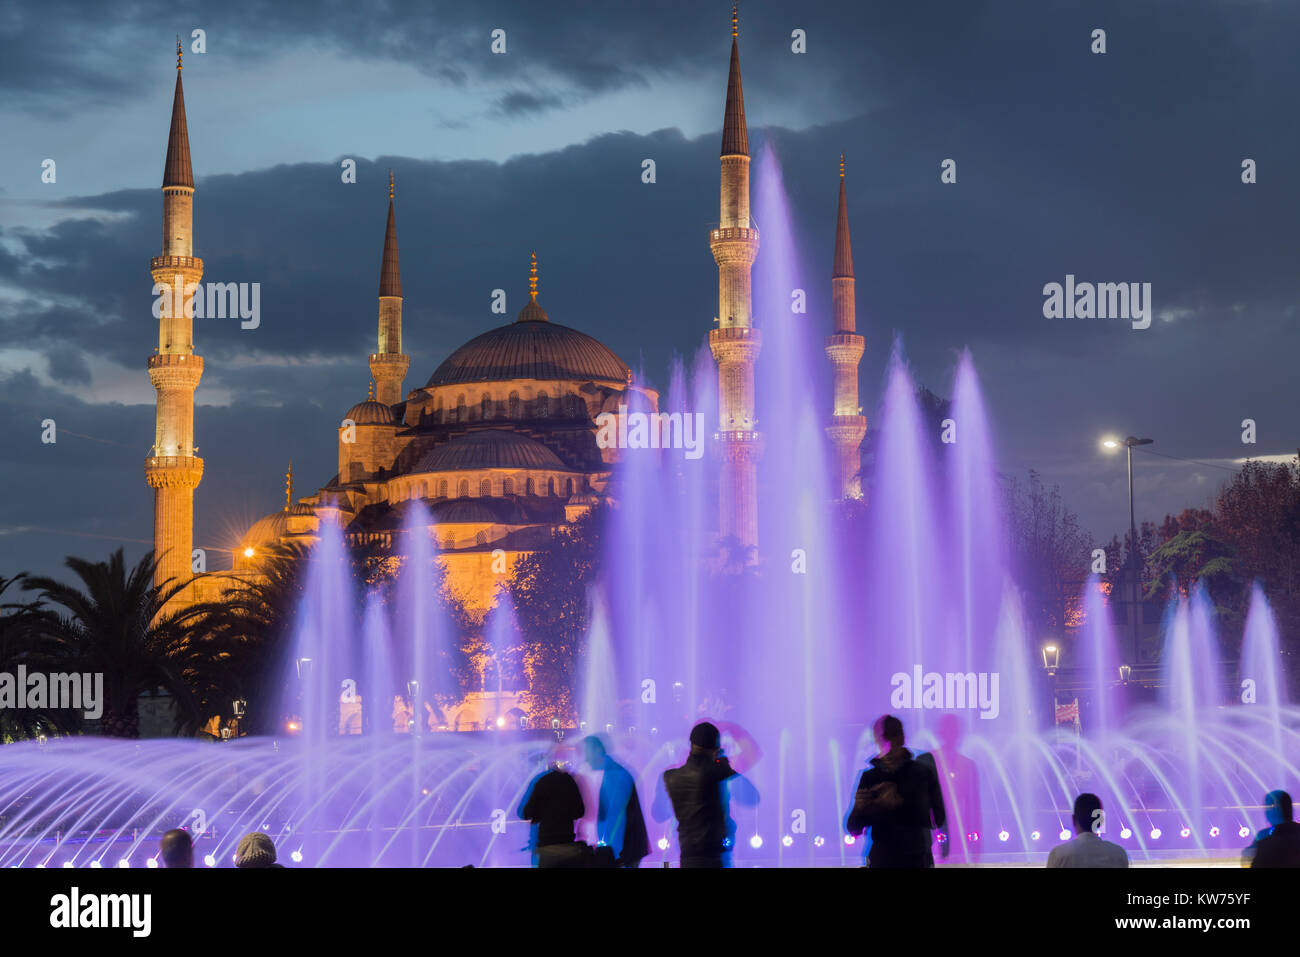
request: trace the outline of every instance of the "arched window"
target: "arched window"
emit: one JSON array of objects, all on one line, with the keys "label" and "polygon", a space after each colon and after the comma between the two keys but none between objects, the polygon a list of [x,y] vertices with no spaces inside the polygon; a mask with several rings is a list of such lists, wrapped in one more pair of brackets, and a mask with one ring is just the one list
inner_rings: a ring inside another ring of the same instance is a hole
[{"label": "arched window", "polygon": [[487,393],[483,393],[480,402],[480,415],[483,420],[487,420],[492,418],[492,404],[490,395]]},{"label": "arched window", "polygon": [[444,424],[444,407],[443,398],[440,393],[435,400],[433,415],[435,423],[440,424]]},{"label": "arched window", "polygon": [[492,494],[492,484],[490,479],[486,478],[481,480],[479,488],[479,495],[482,497],[490,497]]},{"label": "arched window", "polygon": [[575,491],[574,480],[571,478],[567,480],[566,487],[566,494],[571,497]]},{"label": "arched window", "polygon": [[509,418],[514,419],[518,419],[520,414],[520,400],[518,392],[512,392],[509,394],[508,403],[508,410]]},{"label": "arched window", "polygon": [[458,497],[464,498],[469,496],[469,485],[468,480],[462,479],[458,485]]},{"label": "arched window", "polygon": [[531,496],[535,495],[535,483],[533,478],[530,477],[525,480],[525,493],[527,496]]},{"label": "arched window", "polygon": [[555,486],[555,479],[552,477],[547,479],[547,490],[546,494],[553,497],[556,493]]},{"label": "arched window", "polygon": [[448,484],[447,480],[440,480],[438,484],[438,498],[446,498],[448,494]]},{"label": "arched window", "polygon": [[456,419],[457,422],[463,422],[467,421],[467,414],[466,397],[462,394],[457,398]]},{"label": "arched window", "polygon": [[542,418],[550,417],[550,400],[548,394],[544,391],[538,393],[536,401],[536,413],[537,417]]},{"label": "arched window", "polygon": [[483,546],[487,544],[487,535],[485,531],[479,531],[476,535],[476,545]]},{"label": "arched window", "polygon": [[512,478],[504,478],[502,485],[502,492],[503,496],[512,496],[514,493],[514,484]]}]

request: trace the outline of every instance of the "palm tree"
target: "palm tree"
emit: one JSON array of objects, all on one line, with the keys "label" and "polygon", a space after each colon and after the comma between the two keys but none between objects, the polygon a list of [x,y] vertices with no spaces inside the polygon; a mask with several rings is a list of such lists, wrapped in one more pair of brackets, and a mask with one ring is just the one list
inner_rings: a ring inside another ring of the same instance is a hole
[{"label": "palm tree", "polygon": [[[49,666],[57,657],[58,646],[38,625],[44,619],[39,601],[29,602],[0,602],[0,672],[15,675],[19,666],[25,666],[29,672],[53,670]],[[77,712],[61,709],[0,708],[0,742],[33,737],[49,733],[71,733],[79,727],[81,715]],[[0,594],[24,580],[24,575],[6,579],[0,576]]]},{"label": "palm tree", "polygon": [[41,609],[37,627],[44,641],[56,648],[59,667],[104,675],[104,708],[101,728],[104,736],[130,738],[139,737],[138,697],[143,692],[161,689],[171,694],[176,706],[177,731],[194,732],[202,721],[197,700],[189,683],[201,666],[202,649],[193,647],[174,618],[163,613],[164,607],[186,584],[169,582],[158,588],[152,585],[156,564],[152,551],[128,570],[121,548],[105,562],[91,562],[71,556],[64,563],[80,580],[80,588],[46,577],[24,577],[23,590],[40,591],[40,601],[57,607]]}]

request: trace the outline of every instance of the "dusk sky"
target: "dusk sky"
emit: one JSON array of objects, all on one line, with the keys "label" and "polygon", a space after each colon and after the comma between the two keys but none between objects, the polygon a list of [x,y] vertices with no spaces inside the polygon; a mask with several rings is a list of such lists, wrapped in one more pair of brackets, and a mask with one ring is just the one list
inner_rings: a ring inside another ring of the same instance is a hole
[{"label": "dusk sky", "polygon": [[[261,325],[196,318],[194,341],[206,364],[194,420],[205,476],[195,495],[195,546],[228,550],[252,521],[283,503],[283,470],[292,459],[302,495],[334,476],[339,418],[368,391],[389,167],[396,177],[409,391],[465,340],[514,317],[526,294],[529,250],[539,251],[543,304],[554,320],[595,335],[662,388],[672,355],[695,355],[717,309],[717,276],[706,233],[718,217],[718,157],[730,42],[729,2],[585,3],[48,3],[0,11],[0,575],[53,573],[68,553],[99,560],[121,544],[137,558],[152,540],[152,496],[142,469],[154,435],[154,394],[144,363],[158,341],[148,260],[160,253],[162,176],[175,74],[175,35],[185,41],[184,86],[194,173],[195,254],[205,259],[205,281],[261,283]],[[1291,459],[1300,443],[1300,324],[1299,6],[1277,2],[761,2],[741,3],[740,52],[752,155],[771,150],[783,169],[816,336],[830,331],[830,278],[839,153],[846,153],[865,413],[874,422],[892,341],[898,335],[917,380],[946,395],[960,349],[970,348],[982,381],[1003,473],[1040,471],[1099,541],[1128,525],[1124,459],[1099,451],[1102,434],[1151,436],[1157,443],[1136,455],[1138,521],[1208,503],[1242,457]],[[1088,281],[1151,283],[1154,320],[1146,330],[1119,320],[1044,318],[1044,285]],[[509,295],[507,316],[489,311],[496,287]],[[58,443],[41,443],[41,420],[57,421]],[[490,52],[492,30],[506,31],[507,53]],[[340,163],[356,160],[357,183],[341,182]],[[1257,423],[1257,444],[1242,444],[1243,419]],[[941,183],[941,163],[956,160],[957,183]],[[643,159],[655,159],[657,182],[642,183]],[[1242,183],[1244,159],[1255,160],[1258,182]],[[1106,30],[1106,53],[1090,52],[1096,28]],[[193,30],[203,29],[206,53],[190,53]],[[791,51],[793,30],[806,31],[806,53]],[[56,182],[41,182],[44,160],[56,161]]]}]

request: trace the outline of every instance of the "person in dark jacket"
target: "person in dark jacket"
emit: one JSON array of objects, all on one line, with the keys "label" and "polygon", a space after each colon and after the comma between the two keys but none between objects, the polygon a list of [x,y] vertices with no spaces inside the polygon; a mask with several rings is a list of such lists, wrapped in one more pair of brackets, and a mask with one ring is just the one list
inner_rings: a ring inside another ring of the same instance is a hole
[{"label": "person in dark jacket", "polygon": [[553,766],[535,778],[530,784],[518,812],[521,819],[530,821],[533,825],[533,837],[532,842],[534,866],[541,868],[585,867],[589,865],[590,849],[586,844],[576,841],[574,822],[586,815],[585,806],[577,784],[572,776],[557,766]]},{"label": "person in dark jacket", "polygon": [[[871,767],[860,776],[853,806],[847,817],[846,830],[857,837],[870,827],[872,841],[867,860],[870,867],[934,867],[930,830],[945,828],[946,818],[940,783],[932,760],[918,760],[904,745],[903,725],[897,717],[885,715],[872,727],[880,753],[870,761]],[[940,845],[947,851],[947,842]]]},{"label": "person in dark jacket", "polygon": [[759,799],[758,792],[749,781],[733,769],[721,749],[721,736],[717,726],[704,721],[694,727],[690,735],[691,752],[683,766],[664,772],[651,810],[656,821],[665,821],[672,817],[677,819],[681,868],[718,868],[728,866],[735,833],[735,825],[729,814],[730,799],[734,797],[741,804],[756,805]]},{"label": "person in dark jacket", "polygon": [[602,773],[597,809],[597,839],[599,844],[609,848],[618,866],[634,868],[649,854],[648,836],[633,776],[629,771],[609,756],[603,743],[598,736],[589,736],[584,741],[586,761],[591,768]]},{"label": "person in dark jacket", "polygon": [[1252,868],[1300,867],[1300,824],[1293,820],[1293,803],[1290,794],[1283,790],[1276,790],[1265,796],[1266,817],[1272,827],[1260,833],[1247,856]]},{"label": "person in dark jacket", "polygon": [[194,854],[192,837],[187,830],[177,828],[166,831],[160,841],[160,855],[164,868],[168,869],[185,868],[193,868]]}]

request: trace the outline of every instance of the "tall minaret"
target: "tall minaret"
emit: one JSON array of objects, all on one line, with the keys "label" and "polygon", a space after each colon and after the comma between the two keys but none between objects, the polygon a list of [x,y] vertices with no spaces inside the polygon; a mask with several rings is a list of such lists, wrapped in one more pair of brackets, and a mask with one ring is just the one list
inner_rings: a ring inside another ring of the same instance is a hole
[{"label": "tall minaret", "polygon": [[708,340],[718,368],[721,458],[719,529],[722,538],[734,537],[743,546],[757,546],[757,464],[762,452],[762,437],[755,427],[754,364],[761,347],[761,332],[753,326],[751,310],[751,267],[758,251],[759,233],[750,220],[748,145],[738,51],[738,16],[733,5],[731,57],[721,150],[721,210],[719,227],[710,231],[709,242],[719,270],[719,310]]},{"label": "tall minaret", "polygon": [[865,340],[856,331],[855,300],[855,283],[846,198],[843,154],[841,153],[838,210],[832,276],[833,316],[833,332],[826,340],[826,351],[833,368],[833,408],[827,434],[835,448],[837,481],[835,487],[838,500],[862,498],[860,474],[861,464],[860,448],[867,429],[867,419],[860,414],[858,391],[858,367],[865,350]]},{"label": "tall minaret", "polygon": [[163,237],[161,255],[150,260],[156,296],[160,286],[170,291],[162,297],[158,349],[148,362],[149,375],[156,392],[156,439],[146,464],[146,480],[155,493],[154,550],[158,563],[154,581],[157,586],[170,579],[174,585],[192,578],[193,493],[202,478],[203,462],[195,453],[193,421],[193,396],[203,371],[203,359],[194,353],[192,317],[186,315],[186,306],[203,273],[203,261],[193,256],[192,212],[194,187],[181,78],[181,46],[177,42],[177,76],[163,181]]},{"label": "tall minaret", "polygon": [[382,260],[379,299],[378,347],[376,353],[370,356],[370,371],[377,385],[377,400],[390,407],[403,400],[402,381],[409,367],[409,357],[402,353],[402,294],[395,221],[393,176],[390,170],[388,217]]}]

